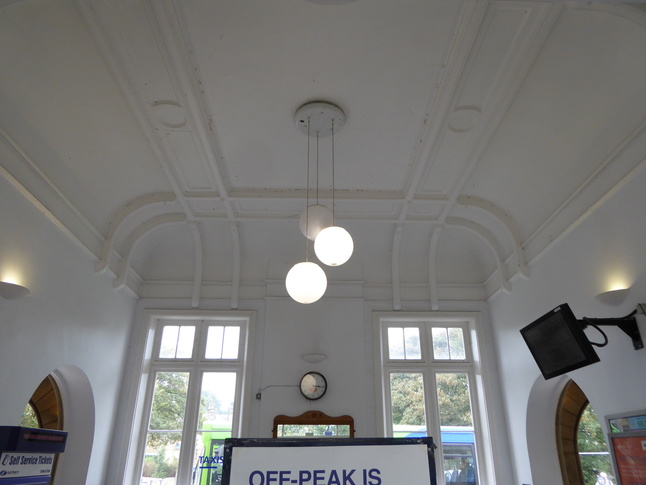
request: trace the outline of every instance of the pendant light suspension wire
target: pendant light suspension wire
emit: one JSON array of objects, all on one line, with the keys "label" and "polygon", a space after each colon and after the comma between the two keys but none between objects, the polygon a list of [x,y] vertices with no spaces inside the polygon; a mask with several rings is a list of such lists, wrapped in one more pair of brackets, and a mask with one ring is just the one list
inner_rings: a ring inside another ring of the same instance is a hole
[{"label": "pendant light suspension wire", "polygon": [[308,238],[309,230],[309,194],[310,172],[310,119],[308,116],[307,123],[307,168],[306,173],[307,177],[306,186],[306,229],[305,233],[306,245],[306,257],[305,261],[308,262],[309,260],[309,236]]},{"label": "pendant light suspension wire", "polygon": [[316,203],[318,206],[319,202],[319,133],[317,130],[316,137]]},{"label": "pendant light suspension wire", "polygon": [[334,135],[334,118],[332,118],[331,134],[332,140],[332,225],[336,227],[335,214],[335,158]]}]

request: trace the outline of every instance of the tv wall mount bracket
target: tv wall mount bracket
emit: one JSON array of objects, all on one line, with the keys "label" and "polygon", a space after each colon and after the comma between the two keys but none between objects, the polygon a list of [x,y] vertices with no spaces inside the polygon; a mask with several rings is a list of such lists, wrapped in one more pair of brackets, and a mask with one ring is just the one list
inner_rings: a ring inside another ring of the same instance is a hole
[{"label": "tv wall mount bracket", "polygon": [[596,328],[604,335],[605,339],[604,344],[592,344],[599,346],[605,346],[607,343],[607,338],[601,329],[597,328],[600,326],[617,326],[632,339],[634,350],[638,350],[644,348],[644,346],[637,322],[636,321],[635,316],[639,309],[641,313],[646,313],[646,304],[639,304],[637,309],[624,317],[616,318],[589,318],[585,317],[579,321],[584,329],[588,324]]}]

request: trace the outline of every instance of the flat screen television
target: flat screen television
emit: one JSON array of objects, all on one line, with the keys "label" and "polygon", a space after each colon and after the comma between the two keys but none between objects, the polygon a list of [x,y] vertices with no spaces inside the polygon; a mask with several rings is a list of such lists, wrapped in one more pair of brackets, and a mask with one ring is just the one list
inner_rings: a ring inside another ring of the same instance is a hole
[{"label": "flat screen television", "polygon": [[584,325],[576,319],[569,306],[567,302],[555,308],[520,330],[521,334],[545,379],[549,379],[600,361],[598,356],[592,345],[583,331]]}]

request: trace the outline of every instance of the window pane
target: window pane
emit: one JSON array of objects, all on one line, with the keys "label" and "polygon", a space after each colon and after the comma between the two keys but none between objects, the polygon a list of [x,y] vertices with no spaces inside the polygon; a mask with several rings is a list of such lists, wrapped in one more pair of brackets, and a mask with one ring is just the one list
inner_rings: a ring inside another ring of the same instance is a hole
[{"label": "window pane", "polygon": [[239,354],[240,327],[234,326],[210,326],[208,330],[205,359],[237,359]]},{"label": "window pane", "polygon": [[240,332],[240,328],[233,326],[226,326],[224,334],[224,340],[222,356],[223,359],[237,359],[238,357],[239,344]]},{"label": "window pane", "polygon": [[224,328],[223,326],[209,326],[207,338],[205,358],[210,359],[222,359],[222,351]]},{"label": "window pane", "polygon": [[421,373],[395,373],[390,375],[390,386],[393,432],[395,437],[407,436],[413,433],[417,436],[426,436],[426,425],[424,391],[424,387],[423,378]]},{"label": "window pane", "polygon": [[389,359],[405,359],[404,346],[404,335],[403,328],[395,327],[397,328],[388,328],[388,337]]},{"label": "window pane", "polygon": [[149,426],[149,430],[162,430],[167,431],[174,430],[181,431],[183,427],[187,388],[188,389],[189,373],[181,372],[158,372],[156,378],[151,415]]},{"label": "window pane", "polygon": [[176,358],[191,358],[192,356],[194,340],[195,332],[195,326],[181,326],[180,329],[177,350],[176,354]]},{"label": "window pane", "polygon": [[446,360],[450,358],[447,329],[445,328],[432,327],[433,353],[434,359],[442,360]]},{"label": "window pane", "polygon": [[166,479],[165,484],[174,485],[177,468],[177,463],[181,446],[189,373],[181,372],[159,372],[156,376],[152,407],[147,436],[144,463],[141,477],[148,477]]},{"label": "window pane", "polygon": [[468,377],[467,373],[437,373],[436,382],[444,464],[445,479],[447,483],[460,483],[472,485],[477,483],[476,462],[474,433]]},{"label": "window pane", "polygon": [[230,431],[232,426],[236,384],[236,372],[205,372],[203,376],[200,400],[200,407],[198,429],[202,431],[216,429]]},{"label": "window pane", "polygon": [[163,330],[160,349],[159,356],[161,358],[174,358],[176,352],[178,335],[179,331],[179,326],[165,326]]},{"label": "window pane", "polygon": [[193,465],[192,484],[220,485],[222,477],[222,467],[224,447],[224,439],[231,437],[231,431],[214,431],[210,432],[198,432],[196,442]]},{"label": "window pane", "polygon": [[233,411],[234,406],[237,374],[233,372],[207,372],[203,374],[200,401],[199,418],[193,459],[194,481],[190,483],[219,484],[221,479],[221,468],[224,439],[232,436]]},{"label": "window pane", "polygon": [[464,337],[462,328],[456,327],[447,328],[433,327],[432,331],[433,345],[433,351],[434,359],[439,360],[465,360],[466,358]]},{"label": "window pane", "polygon": [[420,342],[419,329],[415,327],[404,328],[405,344],[405,353],[406,359],[421,359],[421,353]]},{"label": "window pane", "polygon": [[465,360],[466,358],[463,332],[462,328],[448,328],[449,342],[449,352],[451,360]]},{"label": "window pane", "polygon": [[165,326],[163,329],[160,347],[159,358],[191,358],[193,349],[195,332],[195,326],[185,325],[187,326]]},{"label": "window pane", "polygon": [[444,461],[443,460],[445,479],[447,485],[455,484],[474,485],[478,483],[477,478],[475,452],[473,441],[473,433],[471,431],[470,437],[454,438],[457,439],[471,439],[471,443],[457,443],[443,442],[442,446]]},{"label": "window pane", "polygon": [[585,483],[616,483],[613,473],[610,456],[601,426],[597,417],[589,404],[585,409],[580,418],[578,423],[577,440],[577,447]]},{"label": "window pane", "polygon": [[181,433],[174,433],[149,432],[147,437],[141,483],[155,483],[154,479],[157,479],[157,483],[164,483],[164,485],[175,485],[177,472],[179,455],[181,444]]},{"label": "window pane", "polygon": [[470,398],[468,375],[464,373],[437,373],[436,379],[438,402],[438,407],[440,418],[440,426],[473,426]]},{"label": "window pane", "polygon": [[415,327],[390,327],[388,331],[389,358],[394,360],[415,359],[421,359],[421,354],[419,328]]}]

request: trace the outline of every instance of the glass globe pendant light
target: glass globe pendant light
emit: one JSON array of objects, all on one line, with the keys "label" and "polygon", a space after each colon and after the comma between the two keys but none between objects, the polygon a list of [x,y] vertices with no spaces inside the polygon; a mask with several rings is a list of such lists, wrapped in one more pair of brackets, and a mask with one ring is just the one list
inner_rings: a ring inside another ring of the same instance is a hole
[{"label": "glass globe pendant light", "polygon": [[300,227],[306,238],[306,261],[295,264],[289,271],[286,277],[285,283],[288,294],[298,303],[307,304],[313,303],[319,300],[325,292],[327,287],[327,277],[321,267],[317,264],[309,261],[309,240],[314,238],[314,236],[310,237],[309,216],[310,216],[309,195],[309,182],[310,156],[309,118],[307,120],[307,132],[308,136],[307,151],[307,173],[306,196],[306,211],[305,209],[304,227]]},{"label": "glass globe pendant light", "polygon": [[319,260],[323,263],[329,266],[338,266],[344,264],[352,255],[354,247],[353,240],[348,231],[341,227],[337,226],[331,226],[322,230],[316,238],[314,245],[315,252]]},{"label": "glass globe pendant light", "polygon": [[323,269],[314,262],[307,261],[298,263],[291,268],[286,277],[286,288],[291,298],[300,303],[305,304],[310,304],[320,299],[326,291],[327,285],[327,278]]},{"label": "glass globe pendant light", "polygon": [[335,129],[335,121],[332,117],[331,125],[332,147],[332,225],[320,231],[316,237],[314,245],[315,252],[319,260],[323,263],[329,266],[338,266],[344,264],[351,257],[354,248],[353,239],[347,230],[335,224],[335,189],[334,185],[335,175],[334,171],[335,165],[334,135]]},{"label": "glass globe pendant light", "polygon": [[333,225],[333,220],[332,211],[326,206],[316,203],[308,207],[307,210],[302,212],[299,219],[299,226],[303,234],[313,242],[321,231],[326,228]]}]

